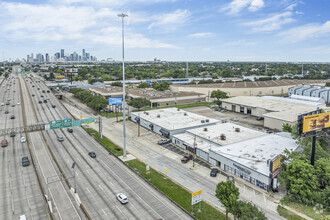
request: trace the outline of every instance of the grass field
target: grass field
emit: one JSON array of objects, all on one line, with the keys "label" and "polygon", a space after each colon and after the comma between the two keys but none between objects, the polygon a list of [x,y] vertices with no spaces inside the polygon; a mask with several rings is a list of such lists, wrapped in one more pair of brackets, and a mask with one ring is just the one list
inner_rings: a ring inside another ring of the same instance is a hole
[{"label": "grass field", "polygon": [[279,205],[277,208],[278,213],[285,218],[289,220],[303,220],[305,219],[291,212],[283,207]]},{"label": "grass field", "polygon": [[[191,193],[162,174],[151,168],[150,169],[150,173],[148,176],[146,173],[146,164],[138,160],[133,160],[126,162],[126,163],[144,178],[161,191],[173,200],[182,207],[189,212],[191,212]],[[208,204],[202,201],[201,206],[201,212],[198,212],[198,204],[195,205],[194,210],[194,215],[197,219],[204,220],[225,220],[225,215],[220,212],[216,209]],[[122,149],[115,145],[108,139],[104,137],[102,139],[98,136],[98,132],[90,128],[85,129],[91,134],[98,140],[108,149],[116,155],[119,156],[123,155]]]}]

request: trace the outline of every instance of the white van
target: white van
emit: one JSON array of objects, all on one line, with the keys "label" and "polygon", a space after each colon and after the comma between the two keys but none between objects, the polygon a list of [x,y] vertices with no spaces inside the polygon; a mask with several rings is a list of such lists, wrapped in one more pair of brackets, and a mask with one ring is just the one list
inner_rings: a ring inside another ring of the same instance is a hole
[{"label": "white van", "polygon": [[21,215],[19,219],[22,220],[27,220],[26,215]]}]

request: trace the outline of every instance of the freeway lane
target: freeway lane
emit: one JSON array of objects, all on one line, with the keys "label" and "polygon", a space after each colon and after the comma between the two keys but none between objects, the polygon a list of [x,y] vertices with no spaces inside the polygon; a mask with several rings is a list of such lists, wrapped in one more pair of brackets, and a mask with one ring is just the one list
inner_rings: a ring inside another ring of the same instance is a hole
[{"label": "freeway lane", "polygon": [[[1,190],[0,199],[0,219],[17,219],[20,215],[25,214],[30,219],[47,219],[48,217],[44,203],[40,187],[39,187],[35,171],[32,166],[22,167],[21,162],[22,156],[30,156],[27,147],[27,143],[21,143],[20,139],[23,134],[18,133],[14,138],[7,135],[0,139],[6,138],[9,142],[8,147],[0,149],[1,153],[1,160],[0,186]],[[1,102],[6,103],[9,98],[10,105],[1,105],[0,110],[1,129],[18,127],[23,125],[21,109],[21,105],[17,105],[17,102],[20,102],[20,94],[17,79],[13,79],[13,74],[11,76],[11,80],[5,80],[0,89],[0,93],[2,97]],[[15,115],[15,119],[10,119],[10,115]],[[9,114],[5,114],[5,110],[9,110]],[[15,103],[15,107],[10,106]]]},{"label": "freeway lane", "polygon": [[[74,199],[69,195],[71,195],[67,186],[62,183],[62,181],[58,181],[60,178],[53,178],[52,181],[58,180],[56,182],[49,184],[50,199],[53,203],[52,204],[54,215],[56,219],[84,219],[84,216],[76,205],[76,203],[72,201]],[[37,166],[39,172],[44,186],[46,185],[46,181],[47,177],[55,176],[59,174],[58,167],[57,169],[56,165],[47,149],[47,144],[44,139],[41,132],[33,132],[28,135],[31,142],[32,147],[34,156]],[[30,94],[25,84],[30,82],[30,79],[27,83],[26,79],[20,78],[20,84],[22,88],[23,92],[22,91],[23,96],[26,116],[28,125],[30,124],[38,122],[33,108],[33,104]]]},{"label": "freeway lane", "polygon": [[[77,181],[77,192],[94,219],[109,219],[113,218],[120,219],[190,219],[190,216],[177,207],[161,194],[148,185],[134,173],[124,166],[115,158],[111,156],[92,138],[80,127],[75,127],[73,133],[69,134],[65,129],[53,131],[47,131],[47,139],[51,144],[52,150],[65,170],[70,172],[72,163],[76,161]],[[34,101],[40,100],[42,95],[50,98],[50,102],[40,104],[35,102],[42,120],[62,119],[69,116],[69,115],[53,95],[54,94],[43,93],[40,91],[49,89],[44,85],[40,86],[40,83],[36,83],[34,87],[30,86],[31,92],[36,94]],[[129,204],[123,206],[116,200],[115,195],[120,192],[125,193],[129,199]],[[88,151],[95,151],[97,155],[97,159],[91,159],[88,155]],[[64,141],[60,143],[56,139],[58,135],[65,136]],[[56,104],[56,108],[51,108],[51,103]],[[37,85],[41,89],[37,90]]]}]

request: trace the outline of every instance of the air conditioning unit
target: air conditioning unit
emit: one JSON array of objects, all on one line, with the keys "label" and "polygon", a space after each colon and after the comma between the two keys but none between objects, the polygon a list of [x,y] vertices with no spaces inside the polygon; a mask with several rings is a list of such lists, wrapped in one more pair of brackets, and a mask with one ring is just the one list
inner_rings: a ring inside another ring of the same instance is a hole
[{"label": "air conditioning unit", "polygon": [[209,122],[209,119],[206,119],[205,122]]},{"label": "air conditioning unit", "polygon": [[221,140],[226,140],[226,138],[225,134],[221,134],[220,137]]},{"label": "air conditioning unit", "polygon": [[187,113],[185,111],[184,116],[187,116]]},{"label": "air conditioning unit", "polygon": [[201,120],[201,123],[205,123],[205,121],[203,120]]},{"label": "air conditioning unit", "polygon": [[240,132],[240,128],[235,128],[236,133],[237,132]]},{"label": "air conditioning unit", "polygon": [[205,131],[209,130],[205,127],[204,130]]},{"label": "air conditioning unit", "polygon": [[160,118],[160,114],[158,114],[157,117]]}]

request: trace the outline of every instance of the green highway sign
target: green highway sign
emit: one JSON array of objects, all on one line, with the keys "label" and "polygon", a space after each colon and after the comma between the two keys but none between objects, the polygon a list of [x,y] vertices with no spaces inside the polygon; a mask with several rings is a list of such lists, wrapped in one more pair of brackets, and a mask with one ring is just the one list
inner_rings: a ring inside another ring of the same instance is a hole
[{"label": "green highway sign", "polygon": [[77,120],[72,123],[72,127],[79,126],[81,126],[81,120]]},{"label": "green highway sign", "polygon": [[85,124],[95,123],[95,118],[93,117],[90,118],[81,120],[81,123],[82,125]]},{"label": "green highway sign", "polygon": [[63,127],[71,127],[72,125],[72,118],[67,118],[63,120]]},{"label": "green highway sign", "polygon": [[56,129],[63,128],[63,120],[53,120],[55,121],[50,121],[50,129]]}]

